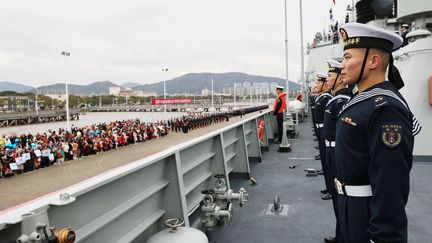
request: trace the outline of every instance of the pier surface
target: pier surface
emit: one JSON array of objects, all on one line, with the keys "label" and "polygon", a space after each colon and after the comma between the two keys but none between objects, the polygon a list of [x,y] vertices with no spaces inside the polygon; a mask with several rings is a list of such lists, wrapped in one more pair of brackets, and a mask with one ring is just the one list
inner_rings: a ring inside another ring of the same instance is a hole
[{"label": "pier surface", "polygon": [[[210,126],[190,131],[186,134],[181,132],[170,132],[167,136],[128,146],[91,156],[87,156],[74,161],[67,161],[59,165],[55,165],[41,169],[7,178],[0,178],[0,210],[4,210],[42,196],[59,190],[117,167],[156,153],[176,145],[216,130],[241,120],[241,117],[233,117],[227,122],[216,123]],[[255,112],[244,115],[243,119],[259,113]]]}]

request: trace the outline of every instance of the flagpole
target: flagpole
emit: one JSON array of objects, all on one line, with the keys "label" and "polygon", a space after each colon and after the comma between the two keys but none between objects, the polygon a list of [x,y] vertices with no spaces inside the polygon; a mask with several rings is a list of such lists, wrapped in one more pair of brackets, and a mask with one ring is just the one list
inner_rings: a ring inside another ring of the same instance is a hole
[{"label": "flagpole", "polygon": [[[300,32],[301,50],[301,76],[302,90],[303,92],[301,93],[304,93],[305,82],[304,77],[304,56],[303,31],[303,25],[302,8],[302,0],[299,0],[300,21]],[[305,96],[306,98],[306,93]]]},{"label": "flagpole", "polygon": [[287,125],[286,117],[289,111],[289,107],[288,102],[289,104],[289,91],[288,70],[288,43],[287,22],[287,0],[284,1],[285,5],[285,54],[286,82],[286,108],[283,112],[283,125],[282,123],[283,131],[282,138],[278,139],[282,142],[280,143],[278,152],[287,152],[291,150],[290,145],[288,142],[288,140],[286,131]]},{"label": "flagpole", "polygon": [[288,111],[289,93],[289,89],[288,72],[288,41],[287,24],[287,0],[284,1],[285,7],[284,9],[285,13],[285,62],[286,80],[286,90],[287,96],[286,94],[287,111]]},{"label": "flagpole", "polygon": [[211,93],[212,91],[211,98],[211,103],[212,113],[214,110],[214,91],[213,76],[211,79]]},{"label": "flagpole", "polygon": [[234,83],[233,94],[234,102],[234,106],[233,111],[235,109],[236,105],[236,90],[235,81]]}]

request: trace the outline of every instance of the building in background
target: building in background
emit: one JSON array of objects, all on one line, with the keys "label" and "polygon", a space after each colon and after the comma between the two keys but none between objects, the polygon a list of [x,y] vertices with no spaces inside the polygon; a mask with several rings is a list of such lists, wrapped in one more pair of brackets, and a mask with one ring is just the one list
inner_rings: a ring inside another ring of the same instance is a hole
[{"label": "building in background", "polygon": [[274,82],[270,84],[270,92],[274,94],[275,96],[276,94],[276,88],[277,84],[278,83]]},{"label": "building in background", "polygon": [[225,95],[233,95],[233,89],[234,91],[233,87],[226,87],[228,88],[223,88],[222,93]]},{"label": "building in background", "polygon": [[129,97],[133,96],[138,97],[145,97],[156,96],[158,95],[154,92],[146,92],[135,90],[134,90],[131,88],[124,88],[116,86],[111,86],[113,87],[109,87],[109,95],[125,97]]},{"label": "building in background", "polygon": [[44,95],[52,99],[56,99],[63,102],[64,101],[66,100],[66,94],[46,94]]},{"label": "building in background", "polygon": [[252,88],[252,95],[264,94],[268,94],[269,92],[269,83],[263,82],[259,83],[253,83]]},{"label": "building in background", "polygon": [[[236,94],[236,96],[241,96],[258,95],[260,94],[265,95],[273,93],[277,84],[278,83],[272,83],[270,84],[266,82],[256,82],[252,83],[248,82],[244,82],[242,83],[234,83],[234,87],[227,87],[222,89],[222,93],[225,95],[232,95]],[[205,90],[202,91],[205,92]]]},{"label": "building in background", "polygon": [[203,96],[207,96],[211,95],[211,90],[210,90],[206,87],[201,91],[201,95]]}]

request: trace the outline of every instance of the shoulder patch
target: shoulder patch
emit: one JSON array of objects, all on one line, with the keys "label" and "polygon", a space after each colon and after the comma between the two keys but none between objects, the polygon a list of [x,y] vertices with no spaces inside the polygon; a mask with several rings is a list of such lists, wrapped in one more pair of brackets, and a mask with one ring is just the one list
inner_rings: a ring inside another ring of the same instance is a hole
[{"label": "shoulder patch", "polygon": [[389,104],[385,97],[380,95],[380,96],[373,97],[374,105],[375,109],[378,109],[384,106],[387,106]]},{"label": "shoulder patch", "polygon": [[402,137],[402,127],[398,125],[383,125],[381,131],[382,129],[382,135],[381,133],[383,144],[390,148],[393,148],[397,146],[401,143]]}]

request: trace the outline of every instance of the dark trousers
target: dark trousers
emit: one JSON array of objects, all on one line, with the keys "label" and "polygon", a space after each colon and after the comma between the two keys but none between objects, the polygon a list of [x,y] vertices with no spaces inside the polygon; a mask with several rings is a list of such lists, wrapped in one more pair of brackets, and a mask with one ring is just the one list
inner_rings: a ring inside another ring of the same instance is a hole
[{"label": "dark trousers", "polygon": [[328,170],[326,160],[326,150],[325,141],[323,135],[323,128],[319,128],[317,129],[318,133],[318,140],[320,155],[321,163],[325,181],[326,189],[328,192],[331,187],[332,187],[333,183],[329,182],[328,179]]},{"label": "dark trousers", "polygon": [[[335,153],[335,148],[333,147],[328,147],[326,148],[326,152],[327,174],[327,179],[330,183],[334,182],[334,179],[336,178],[336,174]],[[332,199],[333,207],[336,219],[336,239],[340,239],[339,219],[338,206],[338,201],[337,203],[338,195],[335,186],[331,185],[328,189],[330,194],[332,195]]]},{"label": "dark trousers", "polygon": [[283,132],[283,113],[278,113],[276,116],[278,131],[278,138],[280,142],[282,140]]},{"label": "dark trousers", "polygon": [[[338,210],[339,214],[340,230],[341,236],[338,242],[345,243],[359,243],[370,242],[370,236],[367,231],[368,225],[369,227],[370,198],[349,197],[342,195],[338,195]],[[406,240],[400,242],[407,242]]]}]

